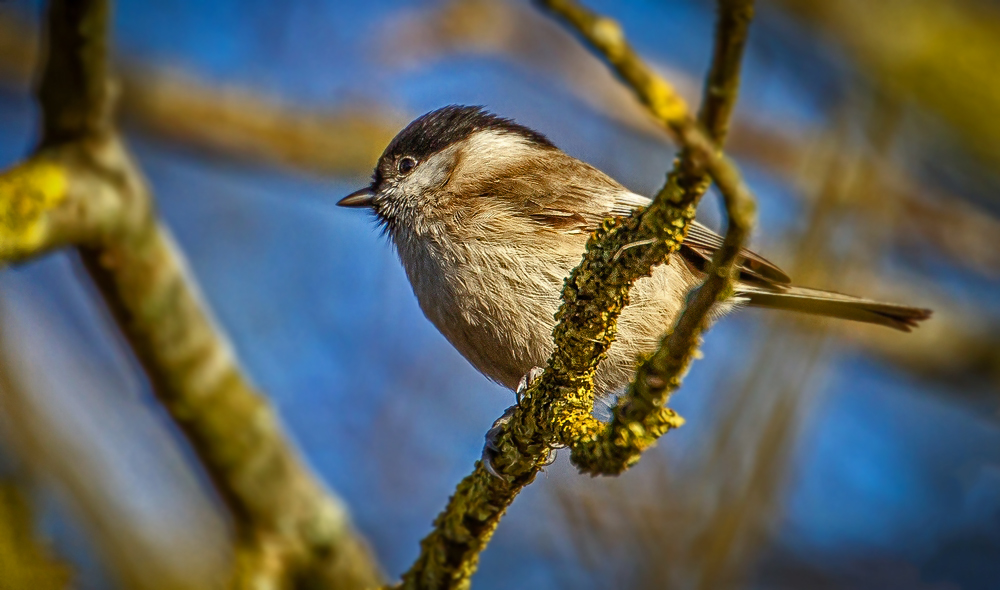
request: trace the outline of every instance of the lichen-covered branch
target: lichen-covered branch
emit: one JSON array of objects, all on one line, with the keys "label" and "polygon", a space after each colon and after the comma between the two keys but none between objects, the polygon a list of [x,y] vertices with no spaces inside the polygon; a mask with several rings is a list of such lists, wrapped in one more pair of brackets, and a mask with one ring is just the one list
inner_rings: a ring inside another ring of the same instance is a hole
[{"label": "lichen-covered branch", "polygon": [[229,345],[214,322],[168,230],[158,221],[149,187],[112,126],[113,84],[106,61],[110,6],[107,0],[53,0],[49,12],[49,52],[39,91],[44,120],[41,147],[29,160],[0,177],[0,261],[19,261],[68,244],[78,246],[85,265],[150,380],[153,390],[190,440],[194,450],[231,511],[238,535],[236,587],[276,587],[305,580],[343,588],[371,587],[381,581],[379,570],[340,502],[329,493],[302,462],[265,397],[245,377]]},{"label": "lichen-covered branch", "polygon": [[[679,424],[679,418],[664,405],[669,395],[680,386],[681,380],[696,353],[700,333],[704,329],[709,311],[714,304],[728,295],[740,247],[747,239],[754,220],[754,202],[731,167],[723,166],[721,172],[733,176],[722,181],[735,186],[737,190],[722,191],[729,219],[723,247],[716,253],[708,278],[685,309],[674,328],[664,339],[657,351],[639,365],[635,378],[614,412],[611,424],[597,435],[570,440],[573,461],[582,471],[597,474],[619,473],[637,461],[644,450],[669,429]],[[720,0],[720,13],[717,23],[713,61],[707,78],[698,122],[716,145],[722,146],[727,135],[729,119],[736,102],[739,85],[742,56],[753,11],[753,0]],[[693,206],[706,191],[711,181],[699,164],[699,153],[690,144],[684,144],[676,170],[671,174],[655,200],[667,199],[679,208]],[[599,28],[598,20],[572,4],[556,3],[553,10],[569,19],[574,26],[590,26],[590,33],[582,32],[589,40]],[[604,51],[616,56],[619,72],[638,72],[643,66],[630,63],[639,60],[622,39],[623,48],[605,47]],[[689,121],[676,124],[663,120],[670,127],[691,128]]]},{"label": "lichen-covered branch", "polygon": [[[662,124],[675,134],[683,147],[681,159],[650,207],[639,215],[625,220],[609,220],[593,236],[581,265],[569,277],[557,318],[574,317],[583,319],[583,323],[561,322],[554,331],[556,349],[550,367],[569,364],[559,357],[596,359],[587,365],[574,395],[556,395],[554,403],[545,402],[564,418],[557,418],[556,442],[572,447],[572,460],[583,472],[617,474],[638,460],[640,453],[668,430],[680,424],[678,417],[663,405],[667,395],[677,387],[694,353],[704,320],[713,303],[727,292],[732,266],[754,220],[755,203],[734,164],[722,155],[714,140],[723,141],[727,125],[738,86],[739,66],[754,3],[746,0],[721,0],[717,37],[731,38],[717,40],[700,119],[718,138],[710,137],[667,83],[652,73],[628,44],[616,22],[597,15],[570,0],[544,0],[539,3],[563,19],[603,56]],[[635,381],[617,409],[610,427],[598,424],[590,415],[593,399],[591,388],[592,375],[614,337],[613,323],[626,301],[629,286],[678,249],[698,198],[707,188],[706,170],[720,187],[730,219],[723,247],[717,253],[707,281],[686,309],[669,337],[652,357],[641,364]],[[609,300],[604,298],[609,283],[617,293]],[[590,355],[582,343],[584,339],[592,345]],[[652,241],[649,246],[625,247]]]},{"label": "lichen-covered branch", "polygon": [[594,474],[617,474],[637,462],[643,452],[663,434],[677,424],[677,417],[664,404],[671,393],[677,389],[697,351],[701,332],[705,329],[709,312],[712,306],[730,295],[733,276],[741,247],[749,235],[754,221],[754,200],[742,191],[732,194],[723,193],[729,218],[723,246],[716,252],[707,278],[686,307],[673,330],[665,336],[659,348],[652,356],[640,363],[635,378],[614,410],[611,424],[596,436],[581,437],[571,442],[571,459],[580,470]]},{"label": "lichen-covered branch", "polygon": [[[628,45],[617,23],[597,16],[573,2],[552,0],[539,3],[568,21],[603,55],[655,116],[680,140],[684,155],[649,208],[630,217],[605,220],[589,240],[582,262],[567,279],[553,337],[555,349],[543,374],[528,390],[497,440],[499,451],[493,465],[505,476],[502,480],[489,475],[480,463],[461,483],[430,534],[422,541],[420,557],[403,578],[403,588],[467,588],[479,556],[507,507],[546,463],[551,445],[571,446],[573,462],[585,472],[610,474],[625,470],[660,435],[683,422],[673,411],[662,406],[667,394],[677,387],[693,353],[708,309],[725,291],[736,255],[754,219],[754,201],[734,165],[720,153],[715,140],[722,141],[738,83],[739,65],[752,7],[750,0],[720,2],[722,14],[717,34],[733,38],[717,42],[706,95],[714,95],[701,110],[701,121],[714,135],[706,135],[668,83],[652,73]],[[617,316],[628,302],[629,287],[679,248],[697,201],[707,187],[702,170],[713,176],[725,197],[730,223],[724,246],[716,256],[708,280],[657,353],[642,363],[636,380],[609,426],[592,418],[594,373],[615,338]]]}]

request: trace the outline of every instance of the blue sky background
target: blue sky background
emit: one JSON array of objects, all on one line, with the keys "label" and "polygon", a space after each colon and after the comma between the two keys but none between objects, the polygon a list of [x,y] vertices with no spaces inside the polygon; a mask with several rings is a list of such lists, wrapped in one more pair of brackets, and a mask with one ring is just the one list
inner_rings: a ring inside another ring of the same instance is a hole
[{"label": "blue sky background", "polygon": [[[364,178],[316,178],[258,165],[213,159],[139,134],[128,138],[151,181],[164,218],[177,237],[215,313],[255,381],[269,394],[310,462],[346,502],[389,573],[395,577],[409,566],[431,521],[480,453],[483,433],[512,401],[512,395],[478,375],[423,318],[392,250],[363,213],[335,209],[335,200],[365,182]],[[828,367],[814,393],[794,448],[780,515],[771,526],[772,553],[830,571],[880,557],[913,565],[917,582],[929,588],[991,588],[1000,573],[1000,435],[994,410],[956,401],[952,392],[838,345],[828,352]],[[449,103],[482,104],[543,131],[570,153],[601,167],[635,190],[650,193],[658,187],[673,155],[668,146],[621,129],[580,102],[565,88],[523,68],[489,57],[452,56],[412,71],[389,68],[375,57],[386,17],[401,9],[421,9],[421,2],[311,0],[279,4],[260,0],[117,2],[116,39],[121,55],[177,67],[213,83],[245,86],[309,108],[372,101],[415,115]],[[555,558],[550,489],[608,485],[575,475],[563,457],[517,500],[483,557],[476,588],[551,587],[565,584],[565,562]],[[671,405],[689,420],[622,480],[642,481],[662,461],[681,461],[700,444],[727,395],[717,390],[721,378],[742,373],[741,351],[751,350],[763,331],[763,312],[752,311],[724,321],[708,334],[704,355]],[[64,256],[59,255],[3,272],[0,288],[31,299],[79,342],[78,357],[138,391],[143,386],[115,356],[100,315],[87,300]],[[590,7],[619,19],[638,51],[700,77],[708,59],[713,13],[708,2],[678,1],[589,2]],[[771,120],[820,126],[828,115],[830,82],[798,79],[800,54],[782,59],[780,44],[754,37],[751,42],[741,109],[762,110]],[[782,181],[746,164],[745,169],[761,203],[760,229],[753,243],[781,264],[791,257],[770,249],[802,224],[801,205]],[[0,166],[8,167],[28,152],[35,134],[35,108],[28,93],[0,90]],[[996,310],[996,281],[971,280],[943,268],[942,288]],[[51,524],[62,545],[88,563],[74,525]],[[110,583],[92,563],[80,581],[81,588],[97,588]],[[706,198],[704,218],[718,221],[717,205]],[[31,3],[14,0],[4,10],[37,10]]]}]

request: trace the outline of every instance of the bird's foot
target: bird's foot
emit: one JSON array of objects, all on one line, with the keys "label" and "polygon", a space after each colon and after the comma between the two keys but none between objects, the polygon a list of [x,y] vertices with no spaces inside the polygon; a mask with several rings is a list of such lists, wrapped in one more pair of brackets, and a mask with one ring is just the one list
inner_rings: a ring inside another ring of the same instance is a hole
[{"label": "bird's foot", "polygon": [[510,420],[513,413],[518,406],[514,405],[507,408],[501,417],[496,420],[491,428],[487,431],[481,459],[487,472],[500,479],[506,480],[506,477],[501,474],[496,468],[494,462],[500,451],[498,444],[498,438],[503,428]]},{"label": "bird's foot", "polygon": [[541,375],[545,370],[540,367],[534,367],[522,377],[515,391],[516,404],[508,408],[501,417],[496,420],[486,434],[484,447],[482,453],[482,461],[485,469],[492,475],[500,479],[506,479],[496,468],[494,462],[500,451],[498,444],[498,438],[503,428],[510,420],[513,413],[519,405],[524,393]]},{"label": "bird's foot", "polygon": [[523,395],[530,387],[544,372],[544,368],[536,366],[529,370],[529,372],[522,376],[516,389],[515,392],[516,403],[519,405]]}]

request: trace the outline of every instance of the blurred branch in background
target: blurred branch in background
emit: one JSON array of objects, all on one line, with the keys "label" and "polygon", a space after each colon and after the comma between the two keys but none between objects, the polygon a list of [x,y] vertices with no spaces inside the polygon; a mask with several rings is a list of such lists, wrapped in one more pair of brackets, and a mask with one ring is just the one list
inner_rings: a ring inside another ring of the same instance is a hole
[{"label": "blurred branch in background", "polygon": [[[231,540],[224,521],[187,461],[181,456],[163,425],[152,418],[136,390],[106,377],[73,352],[94,342],[80,343],[80,338],[45,315],[37,293],[5,277],[0,313],[0,429],[5,452],[13,455],[18,469],[41,489],[55,490],[55,500],[86,529],[87,543],[120,587],[141,590],[188,590],[223,587],[231,561]],[[0,566],[0,587],[5,588],[7,570]],[[15,590],[35,588],[30,586],[10,586]]]},{"label": "blurred branch in background", "polygon": [[[849,52],[850,57],[872,84],[902,100],[911,100],[943,119],[961,138],[961,145],[991,162],[993,168],[1000,160],[1000,119],[996,115],[997,100],[1000,95],[1000,81],[995,74],[1000,47],[1000,11],[994,3],[977,0],[884,0],[877,2],[862,0],[843,0],[836,2],[818,2],[811,0],[774,0],[775,4],[836,41]],[[892,34],[886,34],[885,23],[892,23]]]},{"label": "blurred branch in background", "polygon": [[[373,105],[340,107],[331,111],[307,111],[284,103],[281,99],[245,89],[208,84],[177,70],[159,65],[121,59],[118,63],[118,77],[122,88],[118,111],[126,122],[147,133],[220,156],[276,164],[320,175],[364,176],[370,173],[372,164],[406,119],[400,113]],[[37,42],[33,26],[12,12],[4,11],[0,13],[0,84],[15,88],[24,88],[29,84],[34,64],[38,61]]]},{"label": "blurred branch in background", "polygon": [[[0,483],[0,573],[3,577],[3,588],[13,590],[62,590],[70,587],[71,572],[68,566],[56,560],[48,549],[39,538],[32,517],[32,509],[20,482],[13,479],[2,479]],[[0,376],[0,387],[4,386]]]},{"label": "blurred branch in background", "polygon": [[405,122],[398,113],[374,107],[345,107],[329,112],[309,112],[284,104],[280,100],[238,88],[217,88],[178,72],[150,70],[126,63],[123,78],[122,113],[126,120],[140,129],[167,139],[224,156],[277,164],[320,175],[356,176],[369,174],[372,166],[395,133]]},{"label": "blurred branch in background", "polygon": [[29,160],[0,177],[0,259],[13,262],[28,259],[63,246],[78,245],[81,259],[146,373],[155,394],[188,437],[195,452],[229,509],[236,528],[236,587],[279,587],[294,580],[313,580],[340,588],[369,587],[381,580],[379,570],[351,523],[345,507],[320,484],[298,455],[264,396],[249,382],[203,303],[184,259],[166,228],[157,219],[151,193],[114,128],[114,81],[108,61],[110,6],[108,0],[53,0],[48,11],[48,50],[38,92],[43,114],[42,145]]}]

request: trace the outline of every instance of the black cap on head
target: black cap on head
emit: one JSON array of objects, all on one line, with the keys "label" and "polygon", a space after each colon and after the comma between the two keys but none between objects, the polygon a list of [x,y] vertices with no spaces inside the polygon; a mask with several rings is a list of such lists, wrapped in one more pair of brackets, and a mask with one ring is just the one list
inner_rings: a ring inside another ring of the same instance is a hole
[{"label": "black cap on head", "polygon": [[476,132],[484,130],[497,130],[516,134],[540,146],[555,147],[544,135],[511,120],[490,113],[481,106],[470,106],[450,105],[423,115],[412,122],[393,139],[382,156],[383,161],[406,155],[413,157],[420,161],[458,141],[466,139]]}]

